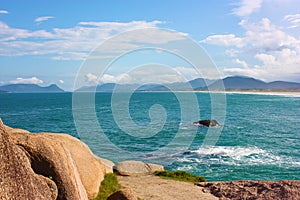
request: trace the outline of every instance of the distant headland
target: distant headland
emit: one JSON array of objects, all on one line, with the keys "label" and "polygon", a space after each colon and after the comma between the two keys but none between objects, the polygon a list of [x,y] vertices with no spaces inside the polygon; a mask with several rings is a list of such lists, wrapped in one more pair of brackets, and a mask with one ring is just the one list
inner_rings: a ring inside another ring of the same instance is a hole
[{"label": "distant headland", "polygon": [[[77,92],[111,92],[118,91],[122,92],[131,91],[141,92],[154,91],[160,92],[169,91],[227,91],[262,92],[300,92],[300,83],[295,82],[281,81],[265,82],[261,80],[250,77],[240,76],[232,76],[221,79],[213,80],[210,79],[198,78],[185,82],[179,82],[163,84],[129,84],[107,83],[101,83],[97,85],[95,90],[95,86],[84,86],[74,91]],[[9,84],[0,86],[0,93],[56,93],[65,92],[63,89],[59,88],[56,84],[52,84],[48,86],[44,87],[39,85],[33,84]]]},{"label": "distant headland", "polygon": [[64,92],[64,90],[60,88],[56,85],[54,84],[44,87],[34,84],[10,84],[6,85],[0,86],[0,93],[53,93]]}]

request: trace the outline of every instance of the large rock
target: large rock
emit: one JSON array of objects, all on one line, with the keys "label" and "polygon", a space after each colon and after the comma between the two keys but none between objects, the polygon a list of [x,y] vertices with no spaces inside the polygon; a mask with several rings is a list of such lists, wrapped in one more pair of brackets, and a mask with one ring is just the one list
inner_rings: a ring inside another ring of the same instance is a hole
[{"label": "large rock", "polygon": [[137,200],[137,198],[134,192],[130,189],[122,189],[120,190],[119,190],[114,193],[107,198],[107,200]]},{"label": "large rock", "polygon": [[0,199],[3,200],[19,199],[42,200],[49,200],[57,198],[58,192],[56,185],[52,180],[46,177],[37,174],[32,170],[30,160],[28,156],[22,147],[15,145],[9,135],[0,118]]},{"label": "large rock", "polygon": [[29,159],[29,167],[31,162],[31,171],[33,171],[40,176],[53,181],[57,187],[58,191],[58,195],[57,199],[81,200],[94,198],[98,193],[101,182],[104,178],[105,172],[105,167],[90,150],[86,145],[79,140],[67,134],[58,134],[46,133],[32,134],[20,129],[13,129],[7,126],[6,128],[13,144],[22,150],[26,159]]},{"label": "large rock", "polygon": [[99,188],[106,172],[106,167],[101,161],[101,159],[94,155],[88,147],[88,146],[76,138],[66,134],[41,133],[39,133],[58,142],[61,142],[66,149],[70,152],[71,156],[74,161],[81,180],[89,198],[90,199],[94,198],[98,194]]},{"label": "large rock", "polygon": [[164,167],[160,165],[142,162],[140,161],[134,161],[128,160],[130,161],[124,161],[117,164],[114,168],[115,171],[120,175],[126,176],[143,175],[152,174],[156,171],[163,171],[164,169]]},{"label": "large rock", "polygon": [[210,193],[217,197],[221,199],[227,200],[239,200],[241,199],[250,200],[254,199],[259,200],[300,200],[300,181],[285,181],[244,181],[222,182],[213,182],[197,183],[198,186],[203,187],[203,191]]}]

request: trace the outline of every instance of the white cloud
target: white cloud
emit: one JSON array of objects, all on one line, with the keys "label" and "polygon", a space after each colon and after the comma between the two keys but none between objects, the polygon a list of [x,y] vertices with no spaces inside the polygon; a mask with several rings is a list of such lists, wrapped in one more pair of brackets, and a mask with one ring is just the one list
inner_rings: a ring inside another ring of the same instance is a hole
[{"label": "white cloud", "polygon": [[275,62],[276,58],[272,55],[266,54],[256,54],[255,57],[256,58],[264,63],[264,65],[273,65],[277,62]]},{"label": "white cloud", "polygon": [[92,73],[89,73],[85,75],[85,81],[89,84],[98,84],[99,81],[97,80],[99,80],[97,76],[96,75]]},{"label": "white cloud", "polygon": [[64,84],[64,80],[59,80],[59,83]]},{"label": "white cloud", "polygon": [[237,5],[238,7],[233,9],[232,12],[232,14],[243,17],[246,16],[250,15],[254,12],[259,10],[261,7],[263,0],[241,0]]},{"label": "white cloud", "polygon": [[[34,42],[22,41],[22,39],[32,38],[45,39],[53,38],[53,34],[50,33],[44,30],[32,31],[31,31],[24,29],[13,28],[9,27],[5,22],[0,21],[0,46],[3,46],[4,49],[7,49],[8,52],[10,50],[14,50],[17,46],[18,48],[18,44],[24,44],[26,43],[23,48],[26,50],[34,45],[31,45],[26,47],[27,44],[37,44]],[[6,54],[2,51],[4,51],[1,47],[0,49],[0,53],[1,55]]]},{"label": "white cloud", "polygon": [[161,84],[187,81],[199,77],[199,73],[193,68],[188,68],[177,66],[179,67],[171,67],[156,65],[147,65],[145,66],[140,66],[131,70],[131,71],[124,73],[114,75],[110,74],[104,74],[100,79],[95,75],[90,73],[86,75],[86,82],[89,83],[93,82],[94,83],[98,82],[105,83],[131,84],[139,84],[154,83]]},{"label": "white cloud", "polygon": [[10,13],[6,10],[0,10],[0,14],[8,14]]},{"label": "white cloud", "polygon": [[[240,25],[245,31],[244,37],[239,37],[232,34],[224,35],[215,35],[207,37],[204,42],[212,44],[236,47],[239,51],[239,55],[243,55],[250,59],[252,58],[252,67],[244,61],[237,59],[233,59],[233,64],[238,64],[244,66],[240,68],[238,67],[224,69],[224,73],[228,75],[237,74],[251,76],[249,75],[268,80],[284,79],[288,80],[291,79],[296,80],[297,74],[300,74],[300,39],[293,37],[276,26],[267,18],[263,18],[257,23],[250,23],[245,20],[240,21]],[[230,56],[236,56],[235,52],[227,50],[225,53]],[[291,19],[290,15],[287,19]]]},{"label": "white cloud", "polygon": [[288,46],[292,46],[299,45],[299,40],[289,35],[281,30],[271,23],[269,19],[264,18],[258,23],[249,23],[245,20],[243,20],[239,23],[246,31],[244,37],[238,37],[234,34],[220,35],[215,35],[209,36],[205,39],[200,42],[205,43],[224,46],[234,46],[240,48],[246,47],[247,46],[253,48],[257,51],[276,51]]},{"label": "white cloud", "polygon": [[266,51],[264,52],[273,51],[279,51],[284,48],[292,48],[299,47],[300,43],[300,40],[284,32],[271,23],[270,19],[264,18],[258,23],[249,23],[245,20],[241,20],[240,24],[246,31],[244,37],[238,37],[233,34],[221,35],[215,35],[209,36],[201,42],[205,43],[226,46],[234,46],[240,48],[249,47],[256,51]]},{"label": "white cloud", "polygon": [[151,83],[164,84],[180,82],[184,82],[195,79],[200,77],[209,78],[221,78],[218,76],[216,77],[216,74],[214,70],[210,70],[210,68],[203,70],[203,74],[199,74],[199,70],[191,67],[187,67],[179,66],[174,67],[155,65],[147,65],[145,66],[141,66],[131,70],[131,71],[125,73],[115,74],[105,74],[99,78],[94,74],[90,73],[85,76],[85,80],[87,84],[107,83],[130,84],[142,84]]},{"label": "white cloud", "polygon": [[239,53],[241,52],[235,49],[229,49],[225,51],[225,54],[231,57],[236,57],[238,53]]},{"label": "white cloud", "polygon": [[58,53],[58,55],[57,56],[53,56],[52,59],[55,60],[85,60],[87,58],[88,54],[86,51],[86,53],[78,52],[65,52],[63,53]]},{"label": "white cloud", "polygon": [[39,24],[40,23],[44,21],[46,21],[50,19],[54,18],[54,16],[42,16],[37,18],[33,21]]},{"label": "white cloud", "polygon": [[42,84],[43,82],[42,80],[37,78],[38,77],[33,77],[29,78],[17,78],[14,80],[9,81],[10,84]]},{"label": "white cloud", "polygon": [[224,70],[224,74],[227,76],[241,75],[253,77],[258,78],[262,80],[266,80],[264,79],[268,76],[268,72],[259,66],[255,66],[252,68],[225,68]]},{"label": "white cloud", "polygon": [[136,83],[134,82],[133,82],[132,78],[129,74],[125,73],[117,75],[104,74],[101,78],[100,81],[104,83],[112,83],[127,84]]},{"label": "white cloud", "polygon": [[288,80],[297,80],[300,73],[300,68],[299,70],[300,62],[300,53],[299,49],[297,50],[293,50],[286,48],[271,54],[269,53],[259,53],[254,55],[254,58],[261,62],[261,65],[254,65],[253,67],[243,68],[228,68],[224,69],[224,73],[228,75],[240,75],[253,76],[260,79],[265,80],[283,80],[281,79]]},{"label": "white cloud", "polygon": [[259,23],[255,24],[247,23],[247,21],[243,21],[239,24],[245,29],[246,29],[246,34],[243,40],[245,44],[246,45],[251,46],[256,50],[269,52],[268,51],[279,51],[283,48],[290,47],[295,47],[299,45],[299,40],[298,40],[294,37],[289,35],[281,30],[271,23],[269,19],[265,18],[263,18]]},{"label": "white cloud", "polygon": [[241,60],[237,58],[238,59],[234,60],[235,63],[241,65],[245,68],[248,68],[248,65],[246,61]]},{"label": "white cloud", "polygon": [[[152,28],[164,22],[158,21],[152,21],[112,22],[80,22],[76,26],[69,28],[55,28],[50,31],[42,30],[32,31],[24,29],[14,28],[9,26],[5,23],[0,21],[0,55],[5,56],[37,55],[53,54],[52,59],[57,60],[84,60],[88,54],[99,45],[116,34],[135,29]],[[181,39],[177,36],[175,38],[165,32],[164,35],[155,36],[155,30],[150,30],[143,35],[133,35],[129,38],[123,38],[124,41],[115,41],[116,45],[111,45],[110,48],[111,52],[106,52],[108,57],[113,53],[117,53],[121,50],[125,50],[135,48],[139,46],[137,43],[146,41],[150,44],[158,44]],[[185,34],[181,33],[183,37]]]},{"label": "white cloud", "polygon": [[[178,66],[174,68],[175,72],[176,70],[177,72],[182,78],[182,79],[186,81],[191,80],[197,78],[201,77],[200,76],[199,72],[194,69],[195,68],[190,68],[179,66]],[[202,76],[203,78],[203,75]]]},{"label": "white cloud", "polygon": [[244,45],[243,42],[242,38],[237,37],[233,34],[229,34],[225,35],[215,35],[209,36],[205,39],[199,42],[205,43],[217,45],[228,46],[233,46],[242,47]]},{"label": "white cloud", "polygon": [[94,21],[88,22],[80,22],[79,25],[86,26],[96,27],[100,27],[103,29],[112,30],[123,31],[127,31],[131,29],[135,29],[149,27],[155,27],[159,24],[165,23],[164,22],[156,20],[154,21],[149,22],[145,21],[133,21],[128,23],[118,22],[98,22]]},{"label": "white cloud", "polygon": [[290,28],[295,28],[300,26],[300,14],[296,14],[292,15],[286,15],[284,18],[284,20],[288,22],[289,23],[290,23],[289,29]]}]

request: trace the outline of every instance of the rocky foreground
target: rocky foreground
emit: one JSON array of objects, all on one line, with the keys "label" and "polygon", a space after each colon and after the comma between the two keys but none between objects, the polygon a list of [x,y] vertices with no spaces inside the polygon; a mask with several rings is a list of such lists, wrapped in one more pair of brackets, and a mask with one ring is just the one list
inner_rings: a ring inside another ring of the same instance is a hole
[{"label": "rocky foreground", "polygon": [[138,196],[141,199],[187,199],[191,200],[196,199],[248,199],[296,200],[300,199],[300,181],[244,181],[199,183],[195,184],[163,179],[152,175],[154,171],[163,170],[163,166],[135,161],[127,161],[119,163],[115,166],[111,161],[99,158],[93,154],[87,146],[79,140],[67,134],[61,134],[45,133],[33,134],[25,130],[11,128],[4,125],[0,118],[0,200],[20,199],[37,200],[82,200],[93,199],[98,193],[100,185],[106,173],[111,173],[114,169],[119,175],[118,177],[119,181],[124,188],[108,197],[110,200],[119,199],[129,199],[136,200]]}]

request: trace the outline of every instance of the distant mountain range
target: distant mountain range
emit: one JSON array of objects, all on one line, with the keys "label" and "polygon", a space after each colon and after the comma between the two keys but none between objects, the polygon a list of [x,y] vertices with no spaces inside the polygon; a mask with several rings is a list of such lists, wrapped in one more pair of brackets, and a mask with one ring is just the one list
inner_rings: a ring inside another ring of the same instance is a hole
[{"label": "distant mountain range", "polygon": [[[98,85],[95,92],[112,92],[116,88],[118,88],[118,91],[127,91],[131,90],[142,91],[167,91],[172,90],[185,91],[196,90],[194,91],[207,90],[222,90],[223,86],[225,90],[233,91],[231,90],[293,90],[300,91],[300,83],[282,81],[266,82],[251,77],[239,76],[233,76],[218,80],[211,80],[207,79],[199,78],[186,82],[182,82],[166,84],[147,84],[140,86],[137,84],[126,84],[106,83]],[[94,87],[82,87],[76,91],[86,92],[90,92],[94,91]]]},{"label": "distant mountain range", "polygon": [[51,86],[44,87],[34,84],[8,84],[10,85],[6,85],[0,86],[0,93],[53,93],[64,92],[64,90],[63,90],[56,85],[55,84],[49,85]]},{"label": "distant mountain range", "polygon": [[[223,86],[225,90],[231,91],[238,90],[247,90],[278,91],[282,90],[283,91],[289,90],[300,91],[300,83],[282,81],[266,82],[251,77],[237,76],[231,76],[223,79],[217,80],[211,80],[207,79],[199,78],[186,82],[181,82],[166,84],[146,84],[141,86],[138,84],[125,84],[107,83],[101,84],[96,87],[96,92],[113,92],[116,87],[120,92],[133,91],[133,90],[142,92],[145,91],[168,91],[172,90],[183,91],[189,91],[216,90],[222,90]],[[10,84],[6,85],[0,86],[0,93],[54,93],[65,92],[55,84],[45,87],[34,84]],[[82,87],[76,91],[83,92],[93,92],[95,87]]]},{"label": "distant mountain range", "polygon": [[[300,90],[300,83],[282,81],[266,82],[256,79],[249,77],[238,76],[235,76],[231,77],[227,77],[221,80],[216,81],[207,87],[211,90],[218,90],[222,88],[222,82],[225,90]],[[200,87],[196,89],[204,89]]]}]

